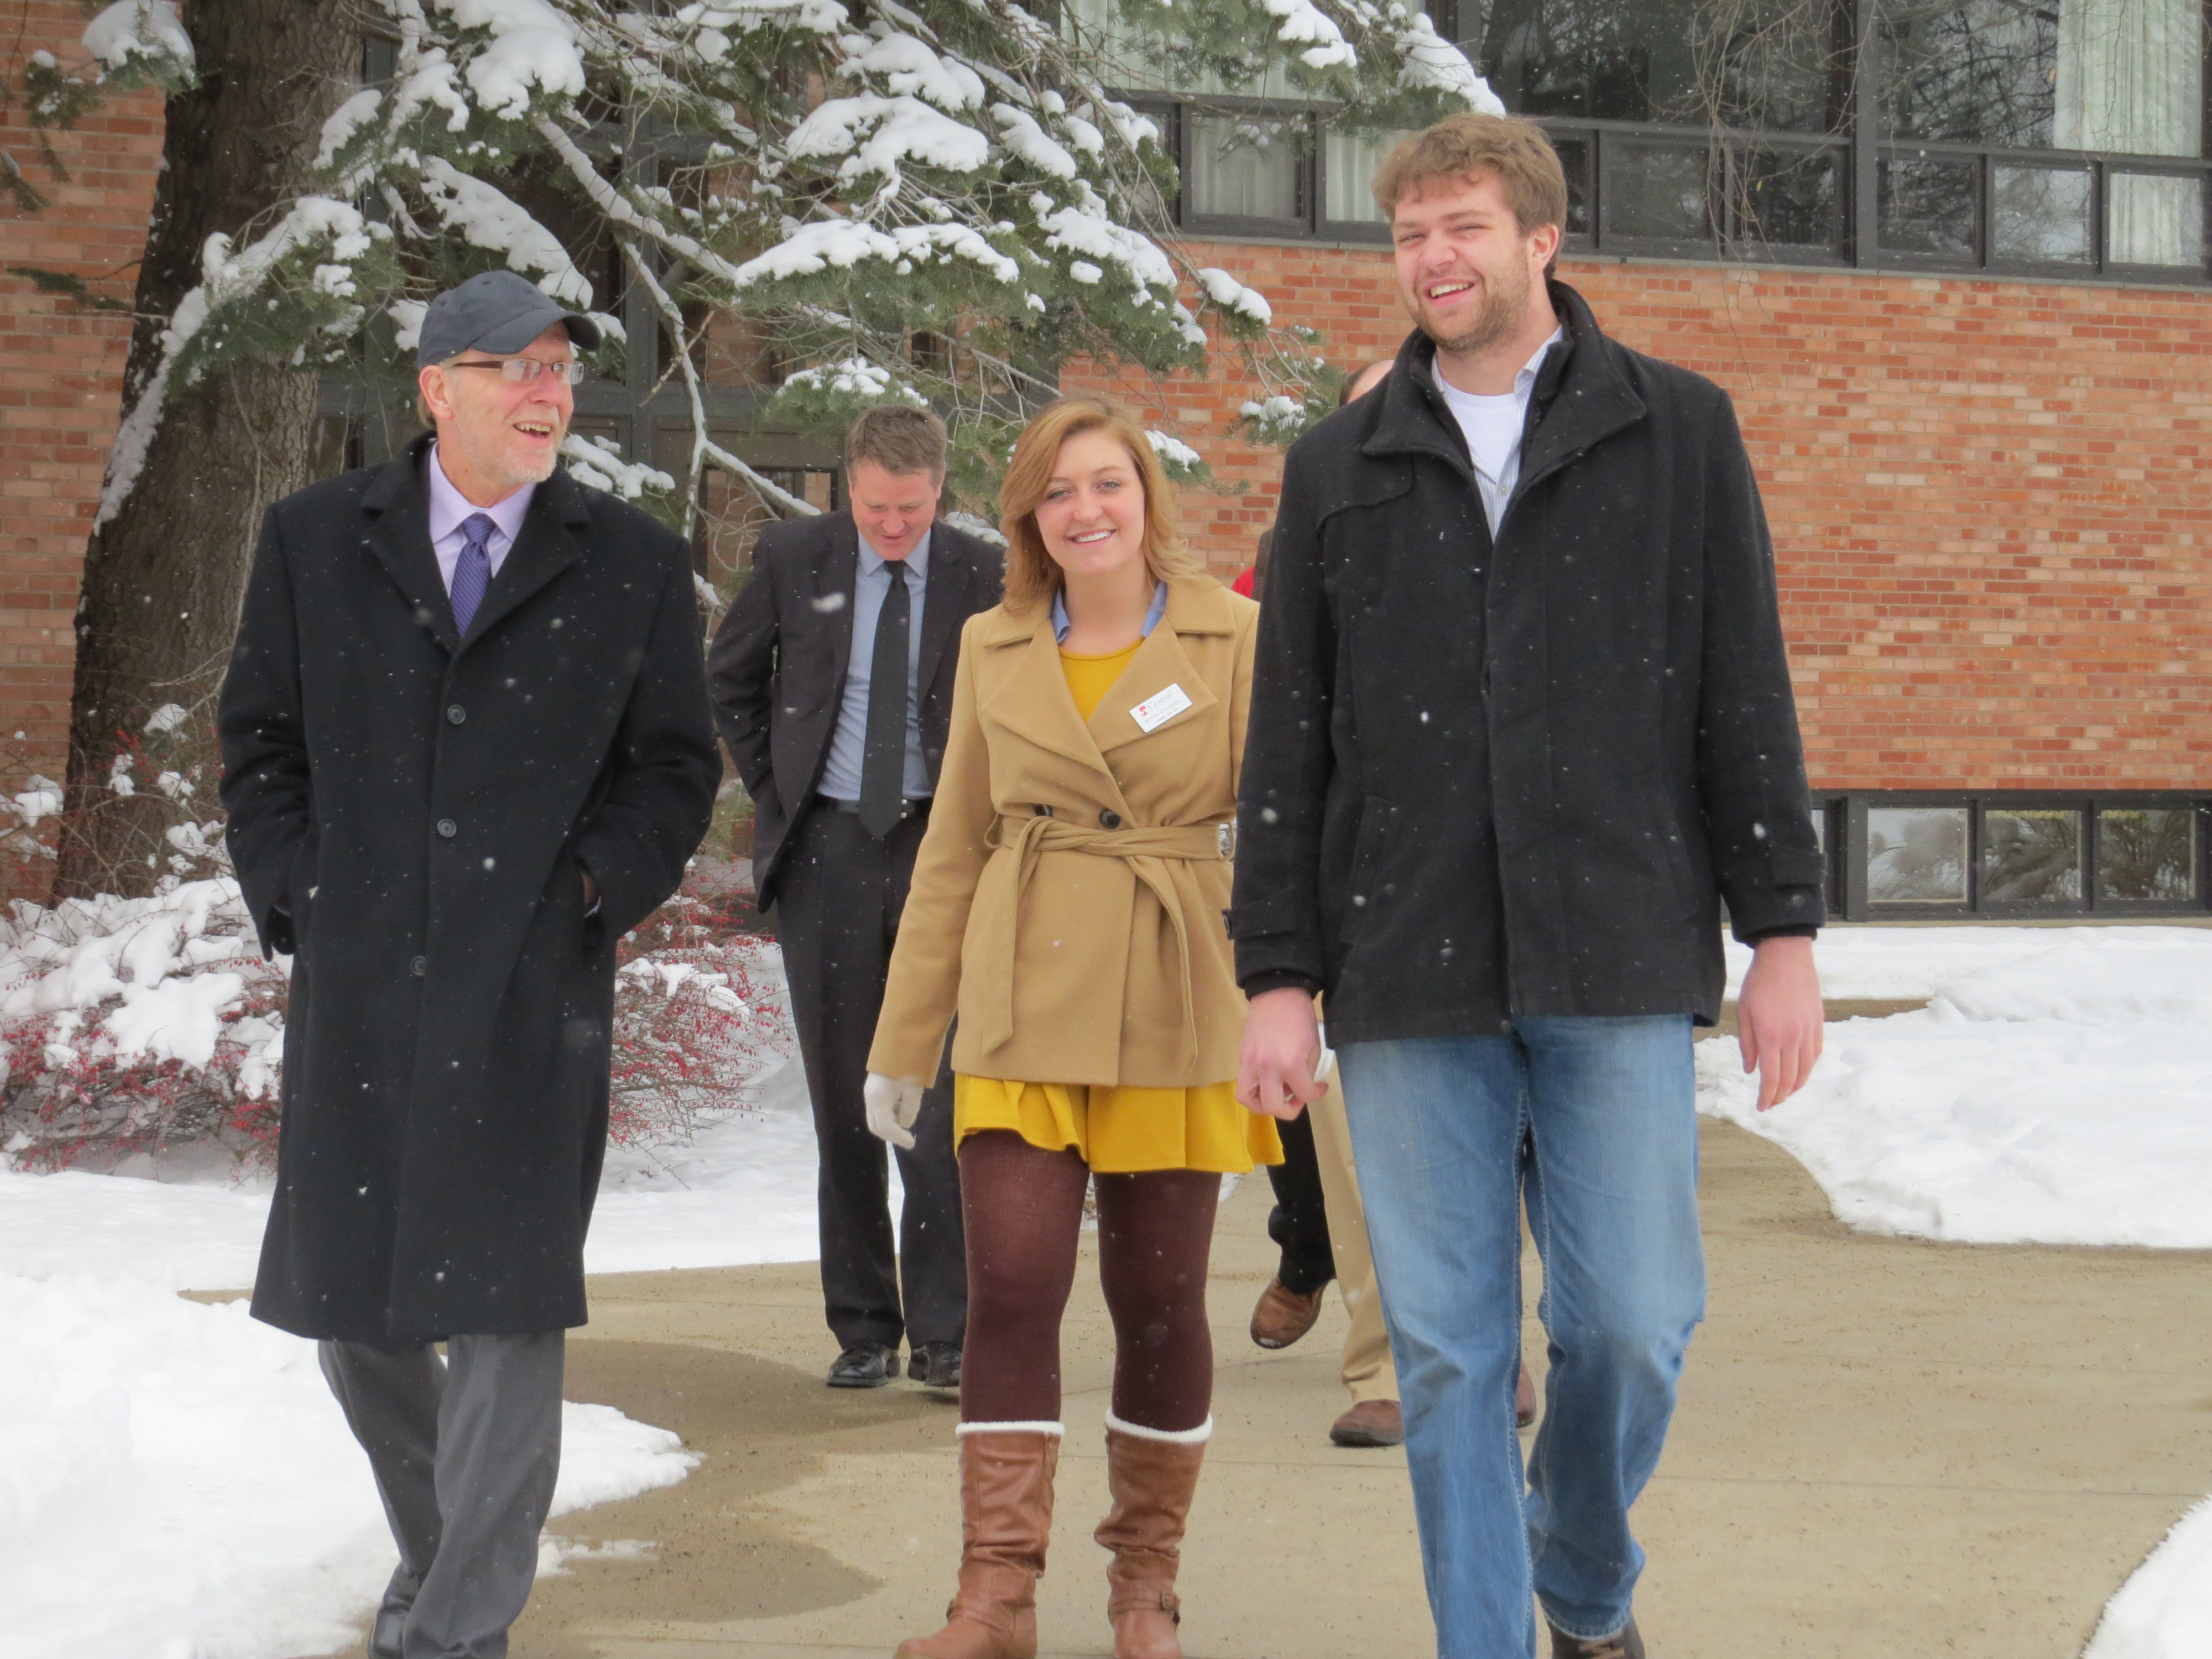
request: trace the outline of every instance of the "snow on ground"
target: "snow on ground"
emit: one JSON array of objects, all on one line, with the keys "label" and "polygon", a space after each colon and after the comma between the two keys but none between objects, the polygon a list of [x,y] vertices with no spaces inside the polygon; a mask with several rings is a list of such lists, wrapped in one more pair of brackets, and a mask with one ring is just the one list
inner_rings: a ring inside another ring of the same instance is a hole
[{"label": "snow on ground", "polygon": [[[1798,1097],[1761,1115],[1732,1038],[1699,1043],[1700,1109],[1761,1134],[1790,1150],[1820,1182],[1839,1218],[1867,1231],[1960,1242],[2212,1247],[2212,930],[2165,928],[2018,929],[2009,941],[1946,943],[1938,929],[1841,932],[1820,941],[1825,979],[1831,951],[1844,960],[1838,978],[1868,996],[1903,997],[1913,975],[1924,975],[1935,1000],[1918,1012],[1831,1024],[1823,1061]],[[1948,972],[1914,965],[1919,956],[1949,959]]]},{"label": "snow on ground", "polygon": [[[1832,999],[1932,1000],[1921,1012],[1830,1024],[1824,1057],[1806,1090],[1771,1113],[1759,1115],[1734,1040],[1716,1038],[1698,1044],[1700,1109],[1776,1140],[1819,1180],[1839,1218],[1871,1231],[1966,1241],[2212,1248],[2212,930],[2164,927],[1866,928],[1828,929],[1815,945],[1825,990]],[[2212,1499],[2190,1511],[2111,1601],[2082,1659],[2203,1659],[2212,1653]],[[1732,980],[1739,983],[1750,952],[1730,945]]]},{"label": "snow on ground", "polygon": [[[313,1345],[252,1322],[242,1302],[211,1306],[179,1298],[178,1290],[238,1290],[251,1285],[268,1206],[268,1182],[234,1183],[218,1158],[191,1152],[126,1161],[125,1175],[0,1173],[0,1659],[272,1659],[352,1647],[395,1559],[368,1472],[317,1370]],[[814,1258],[816,1157],[802,1072],[793,1059],[758,1079],[749,1103],[708,1122],[688,1146],[611,1151],[586,1256],[595,1273]],[[673,1435],[599,1405],[568,1405],[556,1514],[679,1481],[695,1461]],[[541,1571],[580,1553],[549,1537]],[[131,1586],[127,1598],[98,1592],[114,1583]]]},{"label": "snow on ground", "polygon": [[[9,1659],[270,1659],[350,1648],[396,1559],[368,1469],[318,1373],[313,1346],[251,1321],[243,1304],[204,1306],[142,1281],[62,1275],[0,1278],[0,1654]],[[632,1422],[606,1406],[568,1405],[556,1514],[679,1481],[696,1461],[669,1431]]]}]

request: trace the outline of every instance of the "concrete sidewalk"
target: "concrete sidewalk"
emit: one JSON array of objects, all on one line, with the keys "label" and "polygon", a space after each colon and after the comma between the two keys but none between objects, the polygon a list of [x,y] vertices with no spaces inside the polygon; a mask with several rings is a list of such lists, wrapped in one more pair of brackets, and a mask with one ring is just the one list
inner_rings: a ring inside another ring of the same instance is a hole
[{"label": "concrete sidewalk", "polygon": [[[1789,1156],[1737,1130],[1704,1126],[1711,1316],[1693,1349],[1668,1454],[1636,1518],[1650,1558],[1638,1613],[1656,1659],[1871,1659],[1891,1655],[2071,1659],[2105,1601],[2184,1510],[2212,1489],[2212,1257],[2192,1254],[1941,1247],[1857,1237],[1831,1220],[1820,1191]],[[907,1384],[857,1395],[820,1385],[830,1352],[811,1266],[623,1275],[593,1281],[593,1324],[572,1343],[570,1398],[600,1401],[680,1432],[707,1460],[684,1485],[555,1522],[574,1541],[651,1540],[651,1559],[582,1560],[541,1585],[515,1639],[515,1659],[884,1659],[900,1638],[936,1627],[958,1552],[951,1407]],[[1224,1207],[1212,1281],[1219,1423],[1186,1556],[1184,1639],[1194,1659],[1413,1659],[1433,1651],[1401,1454],[1334,1450],[1324,1431],[1345,1401],[1333,1377],[1338,1308],[1296,1349],[1270,1356],[1249,1343],[1244,1321],[1272,1267],[1264,1179],[1249,1178]],[[1066,1333],[1067,1425],[1054,1553],[1039,1601],[1047,1654],[1109,1654],[1100,1553],[1088,1536],[1105,1502],[1099,1433],[1111,1361],[1109,1329],[1088,1250]]]}]

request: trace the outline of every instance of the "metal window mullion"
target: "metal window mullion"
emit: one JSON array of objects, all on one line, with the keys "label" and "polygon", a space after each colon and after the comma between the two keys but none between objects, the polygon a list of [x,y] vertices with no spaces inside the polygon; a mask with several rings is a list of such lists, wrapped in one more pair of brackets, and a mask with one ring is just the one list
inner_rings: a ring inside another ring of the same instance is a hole
[{"label": "metal window mullion", "polygon": [[1846,216],[1847,258],[1854,267],[1874,264],[1879,251],[1878,199],[1879,117],[1878,56],[1875,49],[1875,0],[1854,0],[1855,9],[1850,94],[1848,100],[1850,210]]}]

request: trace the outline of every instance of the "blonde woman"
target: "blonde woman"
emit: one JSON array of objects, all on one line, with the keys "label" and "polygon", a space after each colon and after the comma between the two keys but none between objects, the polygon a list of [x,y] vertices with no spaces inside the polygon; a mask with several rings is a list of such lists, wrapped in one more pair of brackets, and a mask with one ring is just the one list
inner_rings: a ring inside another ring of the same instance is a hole
[{"label": "blonde woman", "polygon": [[1243,1008],[1224,926],[1258,608],[1209,578],[1173,535],[1171,491],[1140,426],[1120,408],[1073,398],[1042,410],[1019,439],[1000,498],[1008,550],[1005,603],[965,625],[944,771],[901,926],[869,1066],[870,1126],[895,1143],[907,1133],[957,1012],[951,1060],[970,1290],[959,1436],[964,1553],[945,1628],[900,1646],[899,1659],[1028,1659],[1036,1652],[1034,1584],[1044,1566],[1060,1437],[1060,1324],[1073,1280],[1085,1185],[1097,1177],[1102,1282],[1117,1337],[1107,1439],[1111,1510],[1095,1534],[1109,1551],[1108,1610],[1118,1659],[1179,1659],[1178,1546],[1211,1427],[1212,1351],[1203,1296],[1220,1176],[1281,1158],[1273,1121],[1243,1111],[1233,1098]]}]

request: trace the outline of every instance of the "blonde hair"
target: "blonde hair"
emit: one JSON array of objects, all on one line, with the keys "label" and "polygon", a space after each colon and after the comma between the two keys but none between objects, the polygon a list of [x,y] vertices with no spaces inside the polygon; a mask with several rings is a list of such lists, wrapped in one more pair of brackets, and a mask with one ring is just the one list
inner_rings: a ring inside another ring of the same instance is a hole
[{"label": "blonde hair", "polygon": [[1034,516],[1050,484],[1062,446],[1070,439],[1097,430],[1116,440],[1128,454],[1145,495],[1143,556],[1154,580],[1204,574],[1204,567],[1174,531],[1174,490],[1141,425],[1129,411],[1101,398],[1074,397],[1058,399],[1035,416],[1018,438],[999,495],[1001,531],[1009,544],[1004,579],[1006,610],[1018,614],[1049,602],[1063,586],[1063,573],[1046,549]]},{"label": "blonde hair", "polygon": [[1438,181],[1460,181],[1483,173],[1497,176],[1522,236],[1544,225],[1564,227],[1569,202],[1563,166],[1547,133],[1534,122],[1522,118],[1462,112],[1402,139],[1387,156],[1372,180],[1373,197],[1387,218],[1401,201]]}]

